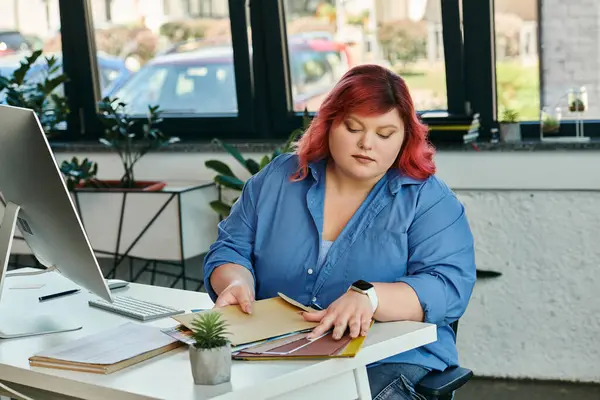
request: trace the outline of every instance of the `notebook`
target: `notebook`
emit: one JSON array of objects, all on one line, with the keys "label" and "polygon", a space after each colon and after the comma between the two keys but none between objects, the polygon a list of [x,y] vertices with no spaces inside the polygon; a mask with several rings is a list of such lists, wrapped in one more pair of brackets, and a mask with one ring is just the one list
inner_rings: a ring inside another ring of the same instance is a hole
[{"label": "notebook", "polygon": [[49,349],[36,354],[29,358],[30,366],[61,369],[102,374],[109,374],[167,352],[185,344],[163,333],[158,327],[129,322],[120,326],[81,338]]},{"label": "notebook", "polygon": [[315,311],[313,308],[307,307],[281,293],[279,296],[267,299],[259,300],[252,303],[252,314],[245,314],[237,304],[198,312],[173,316],[171,317],[189,329],[193,329],[192,322],[200,313],[212,312],[216,311],[221,313],[228,324],[229,340],[233,347],[272,338],[295,332],[310,330],[319,324],[305,320],[299,312],[303,311]]}]

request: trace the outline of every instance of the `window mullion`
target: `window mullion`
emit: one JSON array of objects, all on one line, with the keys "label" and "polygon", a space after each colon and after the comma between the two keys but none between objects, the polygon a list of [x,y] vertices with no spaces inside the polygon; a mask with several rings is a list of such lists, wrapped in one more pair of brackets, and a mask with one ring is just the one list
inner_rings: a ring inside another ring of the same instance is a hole
[{"label": "window mullion", "polygon": [[288,56],[284,6],[282,0],[261,0],[262,22],[260,29],[264,53],[261,54],[263,58],[255,67],[262,68],[265,74],[265,81],[267,118],[272,129],[271,137],[283,137],[285,132],[289,132],[291,111],[291,96],[288,69]]},{"label": "window mullion", "polygon": [[62,48],[63,59],[62,63],[64,72],[69,79],[65,84],[65,91],[71,111],[69,115],[67,128],[70,138],[79,139],[97,137],[101,130],[100,122],[97,116],[97,107],[96,103],[99,96],[95,42],[93,34],[93,27],[89,0],[59,0]]},{"label": "window mullion", "polygon": [[443,39],[448,105],[448,111],[452,114],[465,114],[469,111],[466,106],[464,72],[464,52],[460,17],[459,0],[439,0],[441,4]]},{"label": "window mullion", "polygon": [[493,18],[494,0],[463,0],[464,57],[465,61],[465,84],[467,91],[467,99],[470,103],[472,111],[480,114],[481,130],[480,139],[484,140],[489,139],[491,126],[497,119],[496,98],[495,48],[494,43],[494,22]]},{"label": "window mullion", "polygon": [[246,127],[254,126],[252,104],[252,75],[250,65],[250,58],[248,38],[248,23],[247,25],[248,7],[247,0],[229,0],[229,10],[231,30],[235,76],[238,110],[238,117]]}]

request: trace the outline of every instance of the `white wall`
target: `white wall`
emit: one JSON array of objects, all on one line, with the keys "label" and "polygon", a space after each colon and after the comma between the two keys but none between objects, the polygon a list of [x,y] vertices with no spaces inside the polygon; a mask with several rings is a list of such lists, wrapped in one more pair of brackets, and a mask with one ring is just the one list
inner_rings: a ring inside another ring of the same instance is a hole
[{"label": "white wall", "polygon": [[[478,281],[469,307],[459,326],[459,346],[462,363],[480,376],[558,379],[600,382],[600,296],[600,249],[597,238],[600,230],[600,157],[596,151],[504,152],[442,152],[437,155],[438,175],[454,188],[466,207],[476,240],[478,268],[501,271],[502,277]],[[226,160],[237,172],[242,170],[228,154],[186,153],[149,154],[138,164],[137,178],[178,179],[212,179],[213,173],[204,167],[204,161],[210,158]],[[100,163],[100,177],[119,177],[121,172],[116,157],[109,153],[87,154]],[[70,158],[73,154],[57,153],[57,160]]]},{"label": "white wall", "polygon": [[597,235],[600,230],[600,192],[562,191],[461,191],[457,192],[466,207],[476,240],[476,255],[478,268],[500,271],[503,275],[498,278],[478,281],[467,312],[460,322],[458,334],[461,362],[474,370],[476,374],[500,377],[527,377],[545,379],[558,379],[600,382],[600,346],[598,339],[600,332],[600,299],[597,294],[600,287],[600,248]]},{"label": "white wall", "polygon": [[[570,151],[500,151],[496,152],[488,151],[477,152],[439,151],[436,157],[438,175],[443,179],[455,190],[506,190],[510,189],[523,190],[600,190],[600,166],[600,155],[595,151],[586,150],[582,151],[568,150]],[[243,168],[226,153],[173,152],[147,154],[136,166],[136,179],[149,179],[210,180],[215,175],[203,165],[207,159],[220,159],[226,161],[237,173],[243,173]],[[99,178],[116,178],[122,176],[121,165],[117,156],[111,153],[73,153],[57,152],[56,157],[59,163],[75,155],[81,158],[87,156],[99,163]],[[249,153],[244,157],[262,158],[263,154]]]}]

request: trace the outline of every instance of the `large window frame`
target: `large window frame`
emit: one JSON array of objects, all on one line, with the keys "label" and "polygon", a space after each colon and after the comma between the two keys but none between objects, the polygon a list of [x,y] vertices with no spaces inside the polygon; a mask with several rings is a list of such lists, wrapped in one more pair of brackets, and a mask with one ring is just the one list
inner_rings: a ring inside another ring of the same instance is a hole
[{"label": "large window frame", "polygon": [[[65,91],[72,111],[68,121],[67,133],[56,138],[55,141],[69,141],[74,140],[93,141],[103,135],[102,126],[98,118],[98,103],[100,99],[98,83],[94,29],[90,0],[59,0],[61,18],[64,72],[69,78],[65,85]],[[177,136],[186,141],[207,140],[217,137],[224,139],[251,139],[256,137],[256,131],[252,128],[255,124],[252,76],[247,29],[248,29],[249,9],[246,1],[229,0],[231,29],[238,110],[236,115],[223,114],[201,115],[194,114],[173,116],[164,113],[161,128],[166,134]]]},{"label": "large window frame", "polygon": [[[543,39],[543,28],[544,24],[543,20],[542,5],[543,0],[537,0],[536,7],[538,19],[537,28],[537,51],[539,59],[538,63],[540,107],[545,104],[544,93],[544,69],[543,54],[544,50]],[[536,142],[540,140],[540,133],[541,127],[539,121],[521,121],[520,125],[522,140],[528,142]],[[592,139],[596,139],[600,138],[600,120],[596,119],[586,119],[583,123],[586,136]],[[576,131],[576,121],[563,119],[560,124],[561,136],[575,137]],[[492,35],[492,39],[495,39],[494,18],[494,0],[485,0],[490,2],[490,8],[492,12],[492,18],[490,24]],[[496,127],[498,123],[496,114],[493,121]],[[495,102],[493,105],[493,112],[498,112]],[[496,81],[494,76],[493,85],[494,91],[496,87]],[[495,49],[495,42],[492,41],[492,50]],[[496,93],[494,92],[492,101],[496,99]],[[492,68],[495,68],[495,59]]]},{"label": "large window frame", "polygon": [[[283,0],[229,0],[229,9],[234,58],[238,112],[237,116],[225,115],[201,116],[197,115],[163,116],[162,130],[167,134],[178,136],[186,142],[206,142],[216,137],[231,141],[281,141],[302,124],[302,113],[290,112],[291,96],[285,20]],[[497,122],[495,99],[495,62],[494,51],[493,0],[436,0],[441,2],[444,52],[448,106],[447,112],[419,112],[423,121],[430,126],[430,139],[435,146],[447,143],[461,143],[474,113],[480,113],[481,131],[480,140],[489,140],[489,131]],[[72,112],[69,118],[67,133],[52,140],[61,141],[96,141],[103,133],[97,114],[97,103],[99,96],[93,25],[90,0],[59,0],[62,30],[64,70],[69,77],[65,89]],[[252,54],[250,58],[248,33],[251,26]]]},{"label": "large window frame", "polygon": [[[428,111],[418,111],[423,115],[422,120],[430,126],[431,130],[430,138],[434,143],[462,141],[463,130],[452,129],[453,125],[468,125],[470,121],[468,102],[464,82],[465,71],[464,62],[463,40],[460,17],[460,0],[437,0],[441,2],[446,83],[448,107],[447,112]],[[260,9],[255,12],[262,14],[258,17],[266,24],[269,34],[264,37],[263,43],[269,56],[269,62],[260,68],[267,67],[269,71],[270,83],[267,95],[270,101],[273,114],[273,137],[282,137],[302,125],[302,113],[290,111],[293,99],[289,83],[291,79],[289,69],[289,65],[286,21],[283,0],[262,0]],[[440,117],[426,116],[440,114]],[[258,58],[254,63],[262,61]]]}]

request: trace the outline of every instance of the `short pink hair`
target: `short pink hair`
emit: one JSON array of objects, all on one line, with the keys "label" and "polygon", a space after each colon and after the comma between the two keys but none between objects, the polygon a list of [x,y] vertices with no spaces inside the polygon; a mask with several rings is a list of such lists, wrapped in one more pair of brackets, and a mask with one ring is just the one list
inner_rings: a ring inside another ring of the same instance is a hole
[{"label": "short pink hair", "polygon": [[433,159],[435,151],[427,139],[428,129],[418,118],[406,83],[400,76],[381,66],[367,64],[354,67],[348,71],[344,75],[324,100],[307,130],[296,145],[296,153],[299,159],[299,168],[292,180],[302,180],[308,175],[308,163],[330,156],[328,137],[331,128],[341,123],[348,114],[372,115],[383,114],[396,107],[405,125],[405,139],[395,166],[404,174],[417,179],[425,179],[434,174],[436,169]]}]

